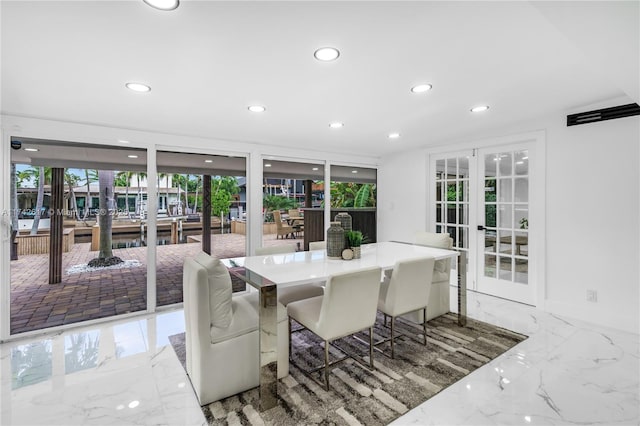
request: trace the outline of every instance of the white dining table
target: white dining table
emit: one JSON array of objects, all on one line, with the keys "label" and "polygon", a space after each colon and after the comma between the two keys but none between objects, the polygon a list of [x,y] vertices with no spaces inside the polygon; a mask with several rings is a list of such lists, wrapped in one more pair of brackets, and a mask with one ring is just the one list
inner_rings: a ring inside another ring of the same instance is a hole
[{"label": "white dining table", "polygon": [[326,255],[326,250],[304,251],[292,253],[231,258],[221,260],[233,273],[259,291],[260,387],[260,410],[264,411],[277,405],[277,290],[280,288],[325,280],[333,274],[355,271],[372,266],[378,266],[383,270],[392,269],[396,262],[420,257],[431,256],[438,260],[458,257],[459,311],[458,323],[463,326],[466,322],[466,276],[464,264],[460,265],[460,253],[456,251],[397,242],[379,242],[361,246],[361,258],[349,260],[329,259]]}]

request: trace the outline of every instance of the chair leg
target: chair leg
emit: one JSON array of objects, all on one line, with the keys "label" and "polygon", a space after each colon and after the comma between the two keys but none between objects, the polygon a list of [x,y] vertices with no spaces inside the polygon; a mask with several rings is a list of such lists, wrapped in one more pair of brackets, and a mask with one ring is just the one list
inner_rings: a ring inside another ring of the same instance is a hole
[{"label": "chair leg", "polygon": [[373,327],[369,327],[369,341],[370,339],[369,346],[369,351],[370,365],[372,369],[374,368],[373,351],[374,346],[373,337]]},{"label": "chair leg", "polygon": [[325,388],[328,392],[329,390],[329,341],[325,340],[324,342],[325,350],[325,357],[324,361],[325,365],[324,368],[325,384]]},{"label": "chair leg", "polygon": [[292,320],[289,316],[288,320],[288,324],[289,342],[289,358],[291,361],[292,357]]},{"label": "chair leg", "polygon": [[427,321],[426,317],[427,315],[426,308],[423,308],[423,330],[424,342],[424,346],[427,346]]},{"label": "chair leg", "polygon": [[395,318],[393,315],[391,318],[391,341],[390,339],[391,345],[391,358],[394,359],[395,359],[394,342],[394,334]]}]

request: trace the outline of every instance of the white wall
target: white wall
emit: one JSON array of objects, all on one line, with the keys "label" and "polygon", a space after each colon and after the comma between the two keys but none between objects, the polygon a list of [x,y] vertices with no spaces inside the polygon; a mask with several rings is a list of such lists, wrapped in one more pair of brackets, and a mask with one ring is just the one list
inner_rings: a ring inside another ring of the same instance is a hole
[{"label": "white wall", "polygon": [[[546,299],[537,307],[552,312],[638,333],[640,328],[639,306],[640,302],[640,212],[638,187],[640,183],[640,116],[566,128],[563,115],[520,127],[520,133],[543,129],[546,133],[546,250],[545,257],[546,271],[539,284],[545,286]],[[385,158],[379,169],[379,240],[398,240],[411,241],[415,229],[428,229],[427,216],[429,184],[425,171],[429,152],[442,151],[441,147],[430,150],[420,149]],[[451,144],[446,148],[452,151],[469,148],[475,144],[472,139]],[[598,299],[596,303],[586,301],[586,289],[597,290]]]}]

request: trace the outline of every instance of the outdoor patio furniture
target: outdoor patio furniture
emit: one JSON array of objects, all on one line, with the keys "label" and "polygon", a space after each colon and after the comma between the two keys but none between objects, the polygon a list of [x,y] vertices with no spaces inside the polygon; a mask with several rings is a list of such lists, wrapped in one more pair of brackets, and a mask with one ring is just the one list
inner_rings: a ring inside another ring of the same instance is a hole
[{"label": "outdoor patio furniture", "polygon": [[273,214],[274,221],[276,225],[277,234],[277,238],[286,238],[293,237],[295,232],[293,227],[282,222],[281,211],[275,210],[274,209]]},{"label": "outdoor patio furniture", "polygon": [[[258,316],[259,310],[257,292],[232,295],[230,275],[227,268],[218,260],[201,251],[196,256],[185,259],[183,276],[186,343],[186,369],[200,403],[204,405],[258,386],[260,381]],[[277,304],[277,328],[278,378],[288,376],[288,348],[287,318],[284,306]]]}]

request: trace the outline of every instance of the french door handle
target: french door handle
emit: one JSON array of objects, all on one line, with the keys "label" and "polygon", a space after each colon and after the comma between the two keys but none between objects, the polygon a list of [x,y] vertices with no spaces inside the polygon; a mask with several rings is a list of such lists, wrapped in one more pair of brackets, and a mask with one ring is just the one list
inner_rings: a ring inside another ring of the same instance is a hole
[{"label": "french door handle", "polygon": [[477,228],[478,231],[483,231],[487,229],[482,225],[478,225]]}]

